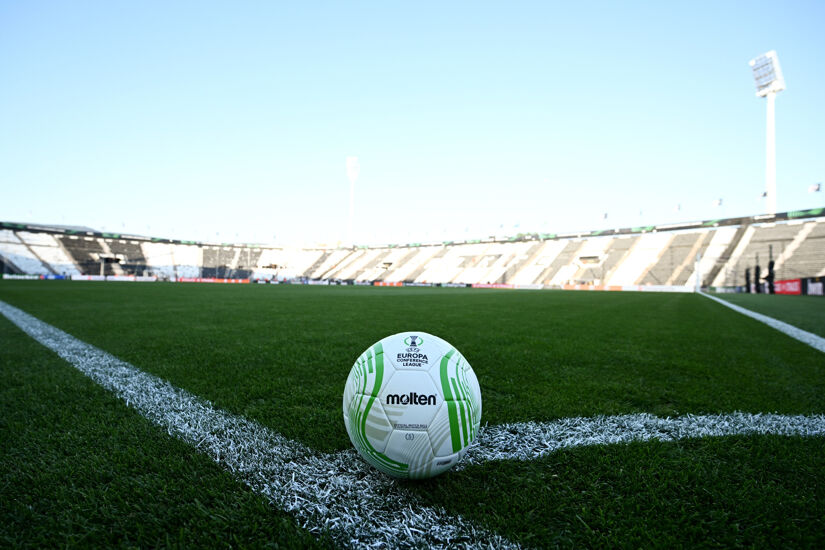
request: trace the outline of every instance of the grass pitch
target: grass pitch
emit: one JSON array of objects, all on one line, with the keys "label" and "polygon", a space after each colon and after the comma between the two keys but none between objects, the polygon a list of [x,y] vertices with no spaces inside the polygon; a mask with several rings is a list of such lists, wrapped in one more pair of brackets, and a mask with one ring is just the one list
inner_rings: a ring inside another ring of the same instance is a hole
[{"label": "grass pitch", "polygon": [[[324,453],[350,448],[341,416],[341,394],[350,366],[361,351],[384,336],[405,330],[420,330],[440,335],[461,350],[476,371],[482,387],[484,424],[638,412],[666,415],[739,411],[813,414],[825,412],[824,355],[763,325],[696,295],[398,288],[256,286],[0,281],[0,299],[174,384]],[[822,438],[743,436],[669,443],[654,442],[561,451],[537,461],[486,463],[421,483],[404,483],[425,503],[438,505],[529,546],[572,545],[822,545],[825,531],[825,446]],[[167,437],[2,319],[2,433],[5,444],[0,457],[6,477],[0,497],[16,506],[1,513],[4,541],[33,546],[82,542],[87,523],[110,533],[104,544],[157,544],[164,535],[183,545],[260,545],[265,539],[288,547],[330,543],[313,537],[189,448]],[[24,522],[26,509],[53,506],[63,521],[42,523],[38,534],[11,528]],[[148,466],[158,492],[170,483],[180,489],[163,499],[133,490]],[[62,488],[80,470],[89,496],[82,505],[75,494]],[[109,475],[94,479],[109,456],[141,457],[136,466],[118,457]],[[56,468],[49,482],[31,483],[33,475],[47,466]],[[134,526],[148,533],[136,543]],[[180,460],[189,467],[190,477],[180,473]],[[54,460],[66,450],[75,460]],[[65,434],[75,434],[73,446],[64,443]],[[130,520],[116,521],[125,512]]]},{"label": "grass pitch", "polygon": [[0,388],[2,448],[0,452],[0,546],[7,548],[110,547],[215,547],[242,546],[300,548],[331,548],[330,540],[318,539],[298,527],[289,515],[275,509],[203,455],[194,452],[188,445],[172,438],[12,325],[6,318],[0,316]]},{"label": "grass pitch", "polygon": [[718,294],[719,297],[734,304],[777,319],[825,338],[825,298],[814,296],[743,294]]}]

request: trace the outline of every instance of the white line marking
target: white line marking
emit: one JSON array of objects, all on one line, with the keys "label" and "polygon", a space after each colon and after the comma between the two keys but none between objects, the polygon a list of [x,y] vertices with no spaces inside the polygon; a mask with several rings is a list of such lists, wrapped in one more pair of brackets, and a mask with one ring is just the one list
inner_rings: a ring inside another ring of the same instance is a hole
[{"label": "white line marking", "polygon": [[825,353],[825,338],[798,328],[794,326],[771,317],[744,308],[703,292],[699,292],[704,296],[742,314],[764,323],[773,328],[824,353]]},{"label": "white line marking", "polygon": [[281,508],[295,515],[301,526],[315,533],[326,531],[341,545],[356,547],[379,546],[383,547],[476,548],[515,548],[519,547],[496,534],[480,529],[461,517],[448,515],[444,510],[419,504],[415,495],[401,487],[397,482],[366,465],[353,451],[323,455],[251,421],[215,408],[208,402],[155,377],[16,308],[0,301],[0,312],[30,336],[105,388],[113,392],[141,414],[174,436],[195,446]]},{"label": "white line marking", "polygon": [[533,460],[562,449],[588,445],[604,445],[654,440],[671,441],[682,439],[735,435],[766,434],[809,436],[825,436],[825,415],[804,415],[752,414],[737,412],[729,414],[707,415],[688,415],[672,418],[662,418],[647,414],[568,418],[542,423],[529,422],[486,426],[480,433],[478,444],[471,448],[458,467],[462,468],[470,465],[492,460]]},{"label": "white line marking", "polygon": [[[353,450],[327,454],[316,453],[302,444],[287,439],[254,422],[215,408],[207,401],[178,388],[21,311],[0,301],[0,311],[22,330],[120,398],[172,435],[195,446],[278,506],[294,514],[304,528],[316,533],[327,530],[339,544],[350,546],[496,547],[518,547],[500,536],[477,528],[460,517],[450,516],[442,510],[417,504],[416,496],[400,487],[396,481],[368,467]],[[544,423],[526,422],[484,427],[457,470],[492,460],[532,460],[566,448],[588,445],[603,445],[653,440],[667,441],[715,436],[759,434],[825,436],[825,415],[734,414],[692,415],[665,419],[647,414],[569,418]]]}]

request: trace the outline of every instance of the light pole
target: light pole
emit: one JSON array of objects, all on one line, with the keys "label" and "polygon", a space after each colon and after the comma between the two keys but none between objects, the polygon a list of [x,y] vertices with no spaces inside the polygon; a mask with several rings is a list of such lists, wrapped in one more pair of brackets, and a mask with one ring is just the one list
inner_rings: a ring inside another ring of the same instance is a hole
[{"label": "light pole", "polygon": [[749,64],[752,68],[757,90],[756,97],[767,97],[766,146],[766,188],[765,192],[767,214],[776,214],[776,163],[775,140],[775,101],[777,93],[785,89],[785,83],[776,52],[772,50],[751,60]]},{"label": "light pole", "polygon": [[347,245],[351,247],[354,243],[353,229],[355,212],[355,185],[360,172],[360,164],[357,156],[348,156],[346,159],[346,167],[348,179],[350,183],[349,192],[348,227],[347,228]]}]

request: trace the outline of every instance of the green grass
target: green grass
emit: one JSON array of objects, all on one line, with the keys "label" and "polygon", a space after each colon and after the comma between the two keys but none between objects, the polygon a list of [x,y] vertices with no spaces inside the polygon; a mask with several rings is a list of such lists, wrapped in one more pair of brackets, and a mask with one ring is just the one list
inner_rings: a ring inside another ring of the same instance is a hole
[{"label": "green grass", "polygon": [[273,508],[264,498],[251,492],[206,457],[157,428],[0,316],[0,340],[3,348],[0,363],[0,503],[0,548],[110,547],[159,547],[168,546],[223,548],[243,546],[297,548],[330,547],[330,541],[317,539],[298,527],[289,515]]},{"label": "green grass", "polygon": [[[825,413],[825,361],[822,353],[700,296],[687,294],[464,290],[456,289],[85,283],[52,281],[0,281],[1,299],[174,384],[323,452],[351,448],[341,417],[341,395],[350,366],[363,350],[384,336],[409,329],[437,334],[460,349],[477,372],[482,391],[485,423],[641,412],[663,415],[741,411],[745,412]],[[649,443],[563,451],[534,462],[492,462],[409,486],[424,499],[530,545],[617,546],[712,545],[718,546],[809,545],[825,542],[823,439],[734,437],[675,443]],[[167,438],[47,352],[49,367],[18,374],[27,355],[37,356],[38,344],[5,346],[15,329],[4,329],[0,365],[11,379],[25,377],[29,386],[42,388],[0,401],[0,415],[19,418],[1,423],[3,440],[19,438],[24,418],[37,418],[38,434],[30,444],[23,437],[3,459],[19,465],[9,471],[6,490],[26,495],[29,473],[19,464],[25,457],[59,453],[62,443],[49,437],[89,418],[89,441],[97,441],[96,429],[115,439],[108,447],[83,444],[78,462],[91,478],[107,455],[124,453],[124,469],[111,476],[128,487],[140,472],[126,460],[137,452],[146,462],[158,455],[157,475],[186,480],[163,506],[186,509],[165,522],[147,510],[141,521],[155,526],[142,542],[151,546],[180,524],[194,528],[202,519],[189,503],[212,496],[206,510],[224,510],[217,493],[235,503],[232,523],[288,522],[292,529],[276,527],[284,544],[304,545],[305,533],[186,447]],[[98,525],[107,525],[118,506],[89,480],[91,499],[99,508]],[[87,512],[63,495],[55,509],[68,502],[66,518],[84,517]],[[125,541],[125,525],[116,524],[104,545]],[[216,540],[225,535],[220,520],[205,528]],[[239,533],[246,545],[257,545],[262,532]],[[79,383],[97,398],[72,399]],[[116,413],[141,427],[125,427],[107,416]],[[192,467],[188,479],[174,465],[178,458]],[[62,533],[56,524],[47,524],[41,531]],[[198,546],[194,531],[181,539]],[[131,504],[129,488],[120,491],[124,502]],[[32,498],[39,507],[47,507],[45,496]],[[4,382],[6,392],[23,384]],[[56,381],[52,370],[67,372]]]},{"label": "green grass", "polygon": [[817,335],[825,337],[825,298],[820,296],[743,294],[717,294],[718,297],[737,305],[775,318]]},{"label": "green grass", "polygon": [[278,287],[168,284],[125,285],[52,281],[7,281],[0,289],[0,298],[141,368],[215,402],[218,406],[248,417],[322,451],[335,451],[351,446],[341,419],[341,394],[352,363],[365,348],[387,335],[406,330],[422,330],[441,336],[463,352],[479,377],[484,403],[484,421],[491,423],[639,412],[663,415],[728,411],[803,413],[825,410],[825,380],[820,353],[765,326],[698,296],[687,294],[609,293],[602,294],[531,291],[488,291],[452,289],[282,286]]},{"label": "green grass", "polygon": [[651,442],[605,447],[585,447],[562,451],[536,461],[491,463],[411,486],[426,503],[443,505],[495,531],[531,546],[666,548],[683,547],[768,547],[821,548],[825,535],[825,439],[759,436],[714,438],[667,443]]}]

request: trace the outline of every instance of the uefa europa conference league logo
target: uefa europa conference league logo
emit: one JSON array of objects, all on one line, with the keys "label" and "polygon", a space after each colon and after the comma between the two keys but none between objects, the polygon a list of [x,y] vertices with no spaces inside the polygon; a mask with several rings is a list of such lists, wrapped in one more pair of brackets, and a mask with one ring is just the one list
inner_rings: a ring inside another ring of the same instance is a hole
[{"label": "uefa europa conference league logo", "polygon": [[406,352],[398,352],[396,359],[398,366],[407,367],[420,367],[425,366],[428,362],[427,354],[421,353],[420,345],[422,347],[424,339],[417,335],[410,335],[402,341],[407,345]]},{"label": "uefa europa conference league logo", "polygon": [[[421,352],[420,346],[423,345],[423,339],[417,335],[410,335],[402,341],[407,345],[406,352],[397,353],[397,361],[400,366],[407,366],[420,367],[427,364],[428,360],[427,355]],[[387,394],[386,399],[386,405],[436,405],[436,394],[427,395],[411,392],[407,394],[400,395],[396,394]]]},{"label": "uefa europa conference league logo", "polygon": [[[423,339],[416,335],[412,335],[404,339],[404,343],[408,346],[412,348],[417,348],[423,344]],[[417,349],[413,351],[418,351]]]}]

